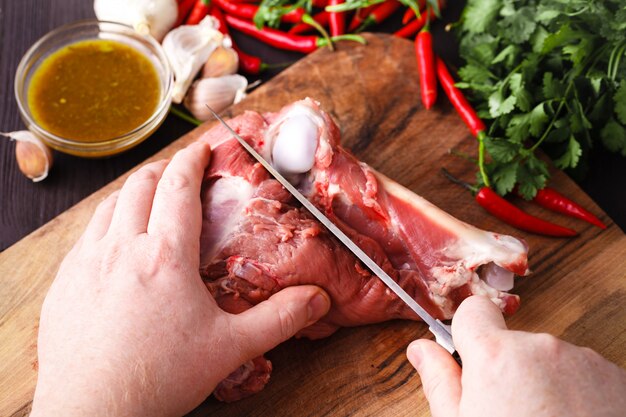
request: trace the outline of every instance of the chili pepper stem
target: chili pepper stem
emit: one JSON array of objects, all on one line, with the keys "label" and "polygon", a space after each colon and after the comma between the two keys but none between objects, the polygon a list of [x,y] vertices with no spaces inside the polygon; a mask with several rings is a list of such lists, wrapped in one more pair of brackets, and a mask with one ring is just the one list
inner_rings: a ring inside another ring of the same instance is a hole
[{"label": "chili pepper stem", "polygon": [[322,36],[328,43],[328,46],[331,51],[334,51],[334,47],[333,42],[328,33],[323,26],[318,23],[313,17],[308,14],[304,14],[302,17],[302,22],[307,24],[315,28]]},{"label": "chili pepper stem", "polygon": [[377,23],[376,19],[370,15],[366,17],[364,21],[361,23],[359,27],[355,29],[354,33],[360,33],[364,31],[364,30]]},{"label": "chili pepper stem", "polygon": [[476,137],[479,143],[478,162],[479,170],[485,186],[490,187],[490,183],[486,172],[485,165],[485,147],[484,140],[486,136],[485,132],[481,130],[478,133]]},{"label": "chili pepper stem", "polygon": [[468,183],[461,180],[453,176],[449,171],[444,168],[441,168],[441,172],[446,178],[452,182],[465,188],[472,192],[474,194],[478,191],[477,187],[473,186]]},{"label": "chili pepper stem", "polygon": [[[335,36],[330,38],[330,41],[335,42],[345,40],[357,42],[362,44],[366,46],[367,42],[362,36],[354,34],[345,34],[343,35]],[[318,47],[322,47],[327,45],[326,44],[327,40],[321,37],[318,41]]]},{"label": "chili pepper stem", "polygon": [[189,115],[181,110],[175,106],[171,105],[169,110],[171,114],[172,114],[181,119],[197,126],[201,125],[202,123],[201,121]]},{"label": "chili pepper stem", "polygon": [[477,160],[470,155],[466,153],[453,149],[451,149],[447,152],[452,155],[466,160],[474,164],[477,164]]}]

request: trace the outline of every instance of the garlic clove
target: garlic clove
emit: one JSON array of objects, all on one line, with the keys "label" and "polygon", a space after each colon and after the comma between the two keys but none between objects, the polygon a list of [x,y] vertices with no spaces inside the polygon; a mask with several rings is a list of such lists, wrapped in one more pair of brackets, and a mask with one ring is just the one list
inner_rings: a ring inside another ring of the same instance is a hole
[{"label": "garlic clove", "polygon": [[20,170],[23,174],[34,182],[39,182],[46,178],[53,162],[52,150],[31,132],[27,131],[18,131],[7,133],[0,132],[0,135],[6,136],[17,142],[15,150],[16,159]]},{"label": "garlic clove", "polygon": [[163,41],[163,47],[174,72],[175,80],[172,96],[173,103],[181,103],[194,78],[217,47],[222,46],[231,47],[231,40],[216,29],[220,23],[214,18],[208,15],[197,25],[189,25],[181,26],[169,32]]},{"label": "garlic clove", "polygon": [[228,47],[220,46],[214,50],[204,65],[201,76],[202,78],[217,77],[234,74],[237,72],[239,61],[238,55],[234,49]]},{"label": "garlic clove", "polygon": [[159,43],[172,28],[177,20],[178,8],[178,4],[177,0],[94,0],[94,11],[98,20],[109,21],[126,24],[132,27],[139,33],[143,35],[152,35]]},{"label": "garlic clove", "polygon": [[231,105],[240,102],[246,95],[246,91],[248,84],[246,78],[240,75],[225,75],[225,76],[214,78],[202,78],[194,83],[186,97],[184,103],[185,107],[198,119],[202,121],[209,120],[212,116],[211,112],[207,109],[206,105],[210,106],[213,110],[219,113]]}]

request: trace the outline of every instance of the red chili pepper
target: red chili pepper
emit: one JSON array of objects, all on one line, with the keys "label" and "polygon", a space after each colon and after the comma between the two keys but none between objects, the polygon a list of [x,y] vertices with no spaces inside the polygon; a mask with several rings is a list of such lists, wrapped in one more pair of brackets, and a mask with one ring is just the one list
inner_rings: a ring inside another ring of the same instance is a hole
[{"label": "red chili pepper", "polygon": [[321,47],[330,45],[330,41],[349,40],[364,42],[361,37],[354,35],[344,35],[335,37],[330,40],[316,36],[304,36],[288,34],[281,31],[269,28],[258,29],[253,23],[230,15],[226,15],[225,19],[229,26],[266,43],[277,48],[305,53],[310,53]]},{"label": "red chili pepper", "polygon": [[432,46],[432,35],[426,26],[417,36],[415,40],[415,48],[420,81],[421,99],[424,106],[427,110],[433,107],[437,98],[437,85],[434,54]]},{"label": "red chili pepper", "polygon": [[186,25],[195,25],[199,23],[207,14],[209,10],[210,6],[210,0],[197,0],[193,8],[190,13],[185,22]]},{"label": "red chili pepper", "polygon": [[[536,203],[541,206],[550,210],[583,220],[602,229],[606,229],[607,226],[594,215],[575,202],[569,199],[552,188],[546,187],[546,188],[539,190],[533,200]],[[516,189],[516,193],[519,194]]]},{"label": "red chili pepper", "polygon": [[461,91],[455,86],[455,82],[443,61],[438,56],[436,59],[436,68],[439,81],[442,87],[449,99],[459,114],[474,136],[478,136],[479,133],[485,131],[486,127],[482,120],[478,116]]},{"label": "red chili pepper", "polygon": [[369,14],[378,4],[376,4],[364,8],[358,9],[354,15],[350,24],[348,28],[348,32],[351,33],[355,31],[363,22]]},{"label": "red chili pepper", "polygon": [[436,17],[430,8],[428,13],[422,13],[418,19],[412,21],[394,33],[394,36],[405,38],[410,38],[420,31],[425,25],[429,18],[432,22]]},{"label": "red chili pepper", "polygon": [[[301,23],[292,27],[287,33],[294,34],[300,34],[305,33],[309,31],[315,30],[315,27],[307,23]],[[322,11],[312,16],[312,19],[322,26],[328,26],[330,13],[325,11]]]},{"label": "red chili pepper", "polygon": [[[260,7],[254,4],[240,3],[235,3],[229,0],[214,0],[217,5],[226,13],[237,17],[252,20]],[[281,16],[281,22],[290,23],[300,23],[303,17],[306,13],[303,8],[296,8]]]},{"label": "red chili pepper", "polygon": [[266,43],[277,48],[296,51],[305,53],[309,53],[325,45],[325,39],[315,36],[305,36],[291,35],[274,29],[268,28],[258,29],[252,22],[241,19],[234,16],[226,15],[225,19],[229,26]]},{"label": "red chili pepper", "polygon": [[[488,212],[497,218],[510,225],[519,229],[533,233],[542,235],[558,237],[572,237],[577,235],[576,231],[544,220],[526,213],[499,195],[489,187],[481,187],[475,197],[476,202]],[[473,187],[457,179],[444,169],[441,169],[445,176],[452,181],[465,187],[473,191]]]},{"label": "red chili pepper", "polygon": [[487,211],[499,219],[516,228],[534,233],[550,236],[561,237],[569,237],[576,236],[577,232],[573,230],[544,220],[526,213],[503,198],[490,188],[486,187],[482,187],[475,197],[475,200]]},{"label": "red chili pepper", "polygon": [[233,44],[233,49],[237,52],[239,61],[239,66],[240,70],[246,73],[254,75],[258,74],[264,71],[269,68],[269,65],[262,61],[259,57],[247,54],[241,50],[238,46]]},{"label": "red chili pepper", "polygon": [[181,0],[178,5],[178,12],[177,19],[173,27],[179,27],[185,20],[185,19],[189,14],[192,8],[196,2],[196,0]]},{"label": "red chili pepper", "polygon": [[[331,36],[337,36],[341,35],[345,33],[345,12],[330,12],[329,20],[329,24],[330,32]],[[338,5],[344,3],[345,0],[330,0],[329,3],[330,6]]]},{"label": "red chili pepper", "polygon": [[479,142],[478,163],[479,168],[483,181],[486,186],[490,185],[485,166],[485,157],[484,159],[485,149],[484,140],[486,136],[486,127],[484,123],[478,116],[461,91],[454,85],[454,81],[445,64],[439,57],[436,57],[436,63],[437,77],[441,86],[459,115]]},{"label": "red chili pepper", "polygon": [[381,23],[388,18],[400,7],[400,3],[396,0],[387,0],[373,9],[370,14],[366,17],[362,23],[356,31],[356,32],[360,32],[364,30],[370,26]]},{"label": "red chili pepper", "polygon": [[312,0],[312,6],[318,8],[323,8],[327,6],[329,4],[329,0]]},{"label": "red chili pepper", "polygon": [[412,8],[407,8],[407,9],[404,14],[402,20],[402,24],[405,25],[415,18],[417,17],[415,13]]}]

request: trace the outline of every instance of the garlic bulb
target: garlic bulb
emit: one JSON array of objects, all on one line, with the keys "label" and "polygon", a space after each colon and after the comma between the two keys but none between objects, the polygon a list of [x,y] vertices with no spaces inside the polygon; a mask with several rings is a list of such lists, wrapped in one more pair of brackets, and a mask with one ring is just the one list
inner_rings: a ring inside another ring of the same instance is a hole
[{"label": "garlic bulb", "polygon": [[184,102],[185,107],[199,120],[204,121],[209,120],[212,116],[211,112],[207,109],[206,105],[210,106],[213,110],[219,113],[231,105],[240,102],[246,95],[246,91],[248,84],[246,78],[240,75],[227,75],[222,77],[212,78],[204,78],[195,82],[191,88]]},{"label": "garlic bulb", "polygon": [[239,61],[238,56],[234,49],[228,47],[220,46],[214,50],[204,65],[201,76],[202,78],[215,77],[220,77],[224,75],[229,75],[234,74],[237,72]]},{"label": "garlic bulb", "polygon": [[181,103],[194,78],[216,48],[220,46],[231,47],[230,37],[226,37],[216,29],[220,23],[214,18],[208,15],[197,25],[189,25],[181,26],[169,32],[163,41],[163,48],[173,69],[175,80],[172,96],[173,103]]},{"label": "garlic bulb", "polygon": [[150,35],[160,42],[163,38],[174,25],[176,21],[178,12],[178,7],[177,0],[94,0],[94,10],[98,20],[111,21],[126,24],[133,27],[137,32],[143,35]]},{"label": "garlic bulb", "polygon": [[20,171],[34,182],[38,182],[46,178],[53,162],[52,150],[46,145],[36,136],[31,132],[27,130],[25,131],[18,131],[7,133],[0,132],[0,135],[6,136],[16,141],[16,158]]}]

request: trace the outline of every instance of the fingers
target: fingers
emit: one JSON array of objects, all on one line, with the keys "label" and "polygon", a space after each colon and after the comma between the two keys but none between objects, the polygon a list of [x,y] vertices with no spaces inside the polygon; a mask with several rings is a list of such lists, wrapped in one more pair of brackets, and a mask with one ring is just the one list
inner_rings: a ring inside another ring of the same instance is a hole
[{"label": "fingers", "polygon": [[489,346],[489,339],[496,333],[507,328],[504,319],[500,310],[496,305],[487,298],[482,296],[471,296],[462,302],[456,312],[452,321],[452,333],[455,346],[460,355],[463,360],[485,341]]},{"label": "fingers", "polygon": [[195,142],[176,154],[165,170],[157,186],[147,229],[148,234],[165,236],[175,242],[181,242],[185,241],[198,242],[200,234],[202,218],[200,192],[204,171],[210,159],[210,146],[203,142]]},{"label": "fingers", "polygon": [[107,233],[116,204],[118,199],[119,191],[115,191],[103,200],[97,207],[85,230],[81,239],[88,241],[95,241],[100,239]]},{"label": "fingers", "polygon": [[168,160],[163,160],[147,164],[131,174],[125,182],[120,192],[114,213],[111,222],[110,230],[114,232],[119,232],[125,234],[140,234],[146,232],[156,188],[159,181],[167,165]]},{"label": "fingers", "polygon": [[330,297],[319,287],[306,285],[291,287],[284,289],[258,305],[238,315],[232,316],[231,323],[234,344],[238,345],[241,355],[239,363],[245,362],[270,350],[280,343],[290,338],[302,329],[312,324],[327,313],[330,307]]},{"label": "fingers", "polygon": [[410,344],[407,350],[407,357],[420,375],[425,396],[429,403],[432,417],[448,417],[457,416],[461,397],[461,369],[448,352],[432,340],[421,339]]}]

